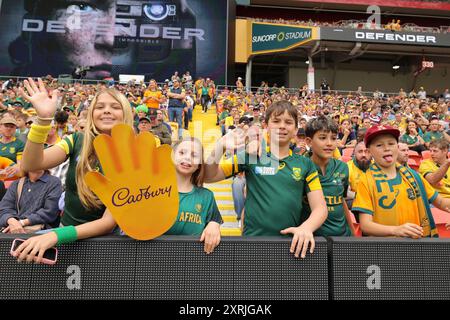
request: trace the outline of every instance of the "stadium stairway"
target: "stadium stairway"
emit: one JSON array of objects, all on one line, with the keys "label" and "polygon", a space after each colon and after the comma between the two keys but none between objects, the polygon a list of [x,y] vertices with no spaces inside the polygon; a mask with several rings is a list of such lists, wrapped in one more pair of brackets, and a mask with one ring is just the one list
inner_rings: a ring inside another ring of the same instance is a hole
[{"label": "stadium stairway", "polygon": [[[241,233],[234,208],[231,185],[232,183],[232,179],[228,179],[226,180],[211,184],[205,184],[205,187],[213,192],[224,222],[221,228],[221,236],[240,236]],[[216,140],[221,136],[219,127],[216,124],[216,111],[213,105],[207,113],[202,113],[201,106],[197,105],[194,109],[193,116],[193,122],[190,123],[189,128],[190,135],[200,139],[203,143],[206,158],[210,153],[215,144]]]}]

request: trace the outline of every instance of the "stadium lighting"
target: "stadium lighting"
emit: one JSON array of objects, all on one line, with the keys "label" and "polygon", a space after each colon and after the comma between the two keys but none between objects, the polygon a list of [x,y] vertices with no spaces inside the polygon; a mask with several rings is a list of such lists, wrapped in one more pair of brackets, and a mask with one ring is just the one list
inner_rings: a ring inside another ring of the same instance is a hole
[{"label": "stadium lighting", "polygon": [[401,67],[399,65],[395,65],[391,67],[393,68],[391,69],[397,70]]}]

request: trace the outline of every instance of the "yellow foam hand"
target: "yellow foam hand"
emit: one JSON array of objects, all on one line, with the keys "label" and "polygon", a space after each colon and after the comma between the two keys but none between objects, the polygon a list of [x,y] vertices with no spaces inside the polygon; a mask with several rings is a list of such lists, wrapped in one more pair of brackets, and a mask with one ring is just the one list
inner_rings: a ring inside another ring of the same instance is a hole
[{"label": "yellow foam hand", "polygon": [[85,175],[85,180],[87,184],[111,212],[121,229],[129,236],[138,240],[149,240],[161,235],[171,228],[175,221],[178,214],[179,200],[177,187],[176,172],[171,156],[172,150],[170,146],[164,145],[156,148],[154,136],[150,132],[145,132],[135,135],[131,127],[124,124],[118,124],[112,130],[112,135],[98,135],[94,141],[94,147],[102,167],[104,175],[97,172],[90,172]]}]

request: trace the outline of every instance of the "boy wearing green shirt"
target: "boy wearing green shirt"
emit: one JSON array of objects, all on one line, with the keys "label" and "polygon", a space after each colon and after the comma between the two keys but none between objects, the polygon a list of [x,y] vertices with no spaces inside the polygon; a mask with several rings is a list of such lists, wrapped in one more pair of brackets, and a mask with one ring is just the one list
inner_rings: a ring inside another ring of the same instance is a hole
[{"label": "boy wearing green shirt", "polygon": [[[294,234],[290,249],[295,256],[305,258],[309,244],[311,254],[315,246],[313,234],[322,224],[326,220],[327,210],[317,172],[311,160],[301,156],[293,154],[289,148],[290,142],[297,132],[297,109],[288,101],[278,101],[271,105],[267,110],[265,119],[269,135],[267,146],[262,153],[243,150],[246,138],[238,129],[232,131],[217,142],[216,146],[207,162],[204,179],[208,182],[216,182],[245,171],[247,183],[247,197],[245,205],[244,236],[276,236],[280,234]],[[312,209],[311,214],[305,222],[301,223],[302,201],[305,194]],[[219,164],[220,159],[225,150],[237,150],[236,154]],[[259,141],[251,141],[246,147],[251,148],[251,144],[260,146]]]},{"label": "boy wearing green shirt", "polygon": [[[309,121],[306,128],[306,141],[311,148],[310,158],[316,167],[324,195],[328,210],[328,217],[324,223],[314,234],[317,236],[352,236],[351,230],[347,222],[344,210],[344,203],[349,182],[349,170],[347,165],[343,162],[333,158],[333,153],[337,146],[338,132],[339,128],[332,120],[324,116]],[[302,213],[302,221],[306,221],[311,211],[307,205]]]}]

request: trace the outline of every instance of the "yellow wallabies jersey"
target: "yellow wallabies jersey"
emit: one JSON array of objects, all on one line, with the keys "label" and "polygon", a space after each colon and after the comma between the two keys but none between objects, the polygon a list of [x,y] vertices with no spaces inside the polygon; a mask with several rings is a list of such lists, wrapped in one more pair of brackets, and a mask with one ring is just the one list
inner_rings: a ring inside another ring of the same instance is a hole
[{"label": "yellow wallabies jersey", "polygon": [[356,192],[357,187],[361,176],[364,175],[364,171],[357,167],[353,159],[348,162],[347,163],[349,170],[349,181],[350,187],[353,192]]},{"label": "yellow wallabies jersey", "polygon": [[[356,197],[353,203],[352,211],[373,215],[373,221],[383,225],[398,226],[407,223],[413,223],[421,226],[418,207],[416,201],[421,201],[421,198],[417,199],[414,192],[402,178],[397,170],[397,176],[393,179],[382,179],[375,180],[375,185],[370,186],[368,175],[372,173],[374,177],[380,178],[381,174],[374,169],[372,165],[365,174],[361,175],[359,183],[356,192]],[[424,186],[427,200],[431,203],[437,198],[438,194],[424,178],[420,176]]]},{"label": "yellow wallabies jersey", "polygon": [[[442,196],[446,198],[450,198],[450,167],[442,180],[440,180],[440,184],[439,186],[435,186],[436,191]],[[431,159],[428,159],[421,162],[419,169],[420,174],[426,177],[426,175],[432,173],[436,172],[439,168],[437,164]]]}]

